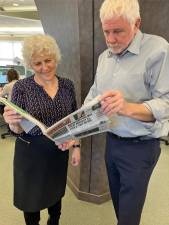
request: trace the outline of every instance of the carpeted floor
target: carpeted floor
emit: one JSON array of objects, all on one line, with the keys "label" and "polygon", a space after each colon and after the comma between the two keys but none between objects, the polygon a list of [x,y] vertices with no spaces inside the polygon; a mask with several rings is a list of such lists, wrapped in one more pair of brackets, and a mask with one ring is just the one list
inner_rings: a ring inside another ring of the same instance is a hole
[{"label": "carpeted floor", "polygon": [[[162,153],[160,159],[152,177],[150,184],[146,201],[142,216],[141,225],[169,225],[169,147],[162,144]],[[63,202],[63,207],[60,225],[116,225],[116,221],[114,213],[112,206],[111,201],[105,203],[101,205],[97,205],[90,203],[78,200],[74,195],[68,187]],[[22,212],[18,210],[13,206],[12,201],[13,184],[12,183],[12,166],[13,156],[14,142],[14,138],[9,137],[5,139],[0,139],[0,225],[24,225],[24,221],[22,216]],[[46,225],[47,215],[46,211],[44,210],[41,215],[41,221],[40,225]]]}]

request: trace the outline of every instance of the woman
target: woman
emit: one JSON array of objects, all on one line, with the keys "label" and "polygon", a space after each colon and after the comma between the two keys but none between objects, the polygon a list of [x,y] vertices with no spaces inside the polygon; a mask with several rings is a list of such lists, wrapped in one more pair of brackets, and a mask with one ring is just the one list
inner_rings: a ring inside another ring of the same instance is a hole
[{"label": "woman", "polygon": [[7,78],[8,82],[3,88],[1,94],[0,92],[0,96],[5,97],[6,97],[10,100],[11,99],[11,95],[14,84],[18,81],[16,80],[19,80],[19,76],[18,72],[14,69],[9,69],[7,72]]},{"label": "woman", "polygon": [[[19,124],[22,118],[7,106],[5,109],[4,118],[9,125],[11,130],[18,135],[15,146],[14,165],[14,205],[21,210],[24,211],[24,217],[27,225],[38,225],[40,220],[40,210],[48,208],[49,217],[47,225],[58,225],[61,212],[61,200],[64,195],[65,191],[67,173],[68,159],[68,151],[63,151],[59,150],[55,143],[50,140],[42,134],[41,130],[36,126],[27,134],[24,133],[22,128]],[[23,57],[25,62],[34,72],[34,76],[18,81],[14,86],[11,100],[16,104],[34,116],[48,127],[50,126],[75,110],[76,110],[76,103],[73,83],[68,79],[59,77],[56,73],[56,69],[61,57],[59,49],[54,39],[47,35],[33,35],[24,40],[23,47]],[[65,142],[63,150],[67,149],[74,144],[74,150],[72,156],[72,164],[77,166],[80,160],[79,144],[72,141],[70,141],[66,143]]]}]

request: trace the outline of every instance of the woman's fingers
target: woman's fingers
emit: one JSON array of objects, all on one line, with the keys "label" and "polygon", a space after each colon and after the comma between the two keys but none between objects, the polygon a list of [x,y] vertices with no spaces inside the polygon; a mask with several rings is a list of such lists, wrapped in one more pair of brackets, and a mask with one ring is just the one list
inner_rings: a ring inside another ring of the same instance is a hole
[{"label": "woman's fingers", "polygon": [[75,142],[75,140],[70,140],[65,142],[61,144],[60,144],[56,142],[55,143],[58,147],[60,149],[63,151],[64,151],[72,147],[72,146]]},{"label": "woman's fingers", "polygon": [[72,156],[71,163],[74,167],[75,166],[79,165],[80,161],[80,149],[74,149],[72,153]]},{"label": "woman's fingers", "polygon": [[3,117],[4,117],[6,123],[13,124],[13,123],[17,123],[21,122],[22,118],[22,116],[12,109],[10,107],[6,106],[4,109]]}]

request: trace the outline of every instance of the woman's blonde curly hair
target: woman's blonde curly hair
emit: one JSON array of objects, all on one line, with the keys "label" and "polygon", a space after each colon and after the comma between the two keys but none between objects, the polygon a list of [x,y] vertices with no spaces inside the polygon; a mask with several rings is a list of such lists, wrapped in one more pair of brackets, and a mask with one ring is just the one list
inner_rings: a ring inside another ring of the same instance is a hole
[{"label": "woman's blonde curly hair", "polygon": [[33,35],[26,38],[24,40],[22,48],[22,53],[24,61],[27,67],[31,68],[31,63],[32,57],[34,54],[39,55],[44,54],[44,51],[46,55],[47,54],[52,55],[52,56],[56,61],[58,64],[61,59],[61,55],[60,50],[54,38],[49,35],[41,34],[35,34],[37,35]]}]

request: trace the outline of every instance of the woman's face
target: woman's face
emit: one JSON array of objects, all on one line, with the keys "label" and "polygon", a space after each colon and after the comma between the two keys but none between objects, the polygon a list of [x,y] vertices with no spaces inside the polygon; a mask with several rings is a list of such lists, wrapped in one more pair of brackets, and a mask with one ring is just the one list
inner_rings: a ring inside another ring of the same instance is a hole
[{"label": "woman's face", "polygon": [[31,65],[31,66],[35,73],[35,76],[38,76],[38,78],[43,79],[45,81],[49,81],[53,79],[56,73],[56,62],[55,58],[51,55],[47,54],[43,53],[45,54],[35,54],[32,56]]}]

